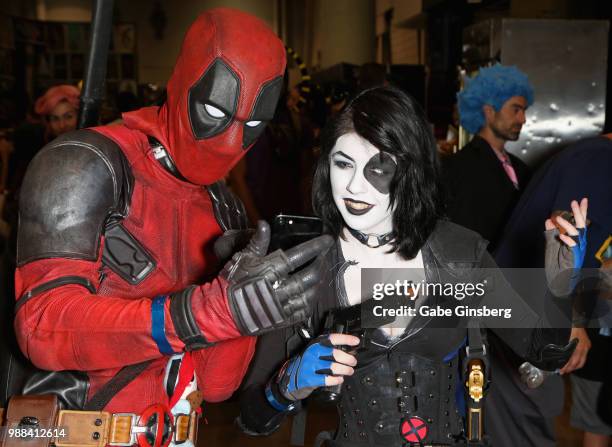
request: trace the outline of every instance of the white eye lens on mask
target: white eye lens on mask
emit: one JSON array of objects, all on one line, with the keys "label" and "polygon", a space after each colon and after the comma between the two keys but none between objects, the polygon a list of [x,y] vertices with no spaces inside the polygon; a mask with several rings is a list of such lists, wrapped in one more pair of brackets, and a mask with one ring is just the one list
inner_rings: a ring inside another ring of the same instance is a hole
[{"label": "white eye lens on mask", "polygon": [[260,123],[261,125],[261,121],[249,121],[245,124],[249,127],[257,127]]},{"label": "white eye lens on mask", "polygon": [[205,109],[209,115],[215,118],[221,118],[225,117],[225,113],[223,112],[219,109],[209,104],[205,104]]}]

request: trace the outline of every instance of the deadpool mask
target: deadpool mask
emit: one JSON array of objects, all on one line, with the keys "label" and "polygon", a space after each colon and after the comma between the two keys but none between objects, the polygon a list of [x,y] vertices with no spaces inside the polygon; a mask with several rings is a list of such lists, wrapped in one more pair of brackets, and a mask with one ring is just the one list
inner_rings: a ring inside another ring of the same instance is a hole
[{"label": "deadpool mask", "polygon": [[168,83],[166,104],[161,110],[158,118],[160,127],[166,138],[168,152],[180,174],[192,183],[203,185],[211,184],[224,177],[254,143],[273,116],[283,83],[282,77],[285,69],[285,50],[283,44],[261,20],[240,11],[222,8],[208,11],[202,14],[188,30],[172,75]]}]

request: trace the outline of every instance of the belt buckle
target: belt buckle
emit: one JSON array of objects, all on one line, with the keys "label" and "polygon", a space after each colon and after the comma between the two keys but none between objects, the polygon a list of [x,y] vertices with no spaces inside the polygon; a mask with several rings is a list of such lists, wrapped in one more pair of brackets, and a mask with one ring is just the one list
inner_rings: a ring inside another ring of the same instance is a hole
[{"label": "belt buckle", "polygon": [[136,441],[139,447],[168,447],[173,438],[174,431],[173,422],[173,417],[167,406],[160,404],[154,404],[143,411],[138,419],[137,424],[133,427],[132,431],[136,436]]}]

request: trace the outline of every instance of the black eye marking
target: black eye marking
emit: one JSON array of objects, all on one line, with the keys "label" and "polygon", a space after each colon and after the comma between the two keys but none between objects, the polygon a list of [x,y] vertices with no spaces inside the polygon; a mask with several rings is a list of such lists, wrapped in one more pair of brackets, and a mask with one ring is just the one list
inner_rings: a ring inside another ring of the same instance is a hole
[{"label": "black eye marking", "polygon": [[[263,85],[258,95],[250,115],[244,126],[242,147],[245,149],[255,142],[264,130],[267,123],[273,119],[280,94],[282,89],[283,77],[279,76]],[[261,122],[254,126],[249,124],[257,121]]]},{"label": "black eye marking", "polygon": [[389,194],[391,182],[397,168],[397,164],[390,155],[384,152],[381,152],[371,157],[364,168],[363,174],[367,181],[378,191],[383,194]]},{"label": "black eye marking", "polygon": [[[228,65],[221,59],[216,59],[197,82],[190,88],[188,97],[189,111],[189,118],[195,140],[199,140],[212,137],[222,132],[231,122],[236,112],[240,88],[240,82],[238,77]],[[222,117],[218,112],[224,113]]]}]

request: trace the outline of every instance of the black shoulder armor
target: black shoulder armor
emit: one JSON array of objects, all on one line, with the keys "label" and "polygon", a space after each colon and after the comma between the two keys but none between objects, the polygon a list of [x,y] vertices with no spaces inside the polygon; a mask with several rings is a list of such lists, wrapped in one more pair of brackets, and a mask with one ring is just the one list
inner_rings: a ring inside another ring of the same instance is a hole
[{"label": "black shoulder armor", "polygon": [[133,185],[133,178],[127,160],[118,145],[106,136],[90,130],[79,130],[60,136],[44,147],[31,162],[25,175],[20,194],[19,224],[17,246],[17,264],[21,265],[38,259],[58,257],[89,260],[95,260],[98,254],[101,236],[107,223],[126,217]]},{"label": "black shoulder armor", "polygon": [[224,232],[230,230],[240,230],[247,229],[249,224],[245,209],[241,200],[233,194],[223,182],[220,181],[206,187],[211,198],[213,205],[215,217],[219,225]]}]

